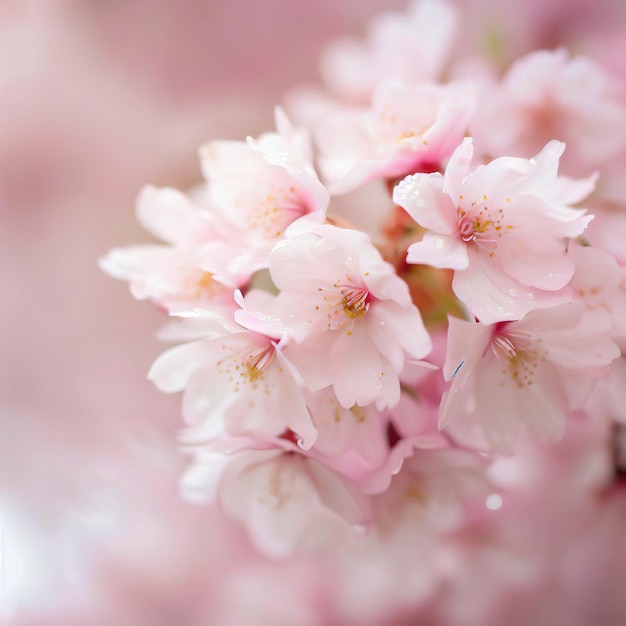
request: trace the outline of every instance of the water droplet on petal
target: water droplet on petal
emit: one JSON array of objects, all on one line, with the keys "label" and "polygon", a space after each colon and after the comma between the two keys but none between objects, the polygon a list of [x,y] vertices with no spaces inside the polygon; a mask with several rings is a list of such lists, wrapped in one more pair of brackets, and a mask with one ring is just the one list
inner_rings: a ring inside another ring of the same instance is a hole
[{"label": "water droplet on petal", "polygon": [[435,241],[435,247],[439,249],[443,249],[445,245],[445,241],[441,238],[437,238]]}]

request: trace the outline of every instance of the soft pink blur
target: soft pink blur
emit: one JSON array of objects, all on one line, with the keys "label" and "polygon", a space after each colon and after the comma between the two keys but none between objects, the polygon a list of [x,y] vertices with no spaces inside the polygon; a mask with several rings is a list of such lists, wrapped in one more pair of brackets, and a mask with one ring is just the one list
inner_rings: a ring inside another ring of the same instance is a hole
[{"label": "soft pink blur", "polygon": [[[343,34],[363,34],[367,18],[380,11],[402,8],[402,0],[318,0],[314,2],[234,0],[10,0],[0,5],[0,434],[0,565],[14,565],[15,579],[0,579],[0,620],[21,626],[224,624],[324,624],[328,588],[320,582],[318,564],[305,560],[293,563],[286,577],[279,566],[255,555],[242,532],[229,526],[215,511],[190,507],[178,499],[178,479],[186,461],[175,442],[180,423],[179,398],[162,395],[145,379],[149,366],[162,347],[153,337],[163,318],[149,306],[135,303],[124,286],[101,273],[96,260],[112,247],[150,239],[136,223],[133,210],[136,193],[146,183],[184,188],[201,179],[195,151],[207,139],[253,136],[272,126],[272,109],[288,89],[317,80],[317,58],[324,44]],[[597,51],[613,69],[625,75],[623,34],[614,21],[624,17],[625,4],[609,0],[592,3],[587,0],[492,4],[486,0],[464,0],[473,17],[464,25],[465,50],[496,46],[506,60],[538,47],[570,42],[576,51]],[[611,500],[570,556],[573,566],[568,598],[579,593],[584,565],[590,560],[599,570],[596,535],[605,554],[625,517],[623,498]],[[448,611],[453,621],[476,589],[465,571]],[[510,610],[503,594],[493,624],[504,623]],[[549,498],[544,492],[521,500],[528,510]],[[499,569],[486,567],[478,561],[496,586]],[[612,571],[625,573],[624,559],[615,558]],[[525,537],[530,549],[541,552],[544,544]],[[550,518],[546,533],[559,534]]]}]

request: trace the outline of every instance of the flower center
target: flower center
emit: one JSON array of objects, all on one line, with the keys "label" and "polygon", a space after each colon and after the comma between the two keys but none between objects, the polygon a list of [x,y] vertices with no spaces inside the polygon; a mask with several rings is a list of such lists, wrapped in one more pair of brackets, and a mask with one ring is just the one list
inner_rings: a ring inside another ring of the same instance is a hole
[{"label": "flower center", "polygon": [[346,317],[350,319],[357,319],[366,315],[369,308],[369,302],[367,301],[369,293],[367,290],[361,288],[351,287],[343,287],[340,291],[342,297],[341,300],[341,306]]},{"label": "flower center", "polygon": [[[236,350],[224,358],[217,362],[219,372],[227,376],[235,392],[241,391],[242,386],[249,384],[253,390],[258,389],[258,385],[264,381],[266,370],[273,360],[275,355],[275,348],[272,343],[253,349]],[[269,393],[266,383],[266,393]]]},{"label": "flower center", "polygon": [[346,284],[339,281],[335,282],[330,289],[318,288],[323,301],[314,308],[319,313],[325,313],[327,330],[338,330],[349,324],[347,332],[351,336],[355,321],[365,316],[369,310],[371,297],[369,292],[365,287],[353,285],[350,276],[346,274]]},{"label": "flower center", "polygon": [[275,355],[275,351],[273,345],[269,345],[258,349],[250,353],[247,360],[243,362],[244,370],[239,374],[249,381],[253,382],[262,377],[263,371],[271,362]]},{"label": "flower center", "polygon": [[492,221],[486,218],[483,211],[480,211],[478,215],[476,216],[470,213],[466,213],[459,209],[458,212],[458,226],[462,241],[468,242],[473,241],[491,229],[494,225]]},{"label": "flower center", "polygon": [[272,239],[280,237],[287,226],[307,212],[306,208],[294,187],[275,187],[265,196],[261,198],[253,209],[244,216],[245,221],[250,228],[261,232],[262,236]]},{"label": "flower center", "polygon": [[[488,208],[486,204],[475,202],[471,202],[472,209],[466,211],[460,207],[457,208],[457,221],[460,237],[465,243],[474,242],[479,247],[489,253],[489,257],[493,257],[497,250],[499,241],[503,234],[511,230],[513,225],[503,225],[504,212],[501,208],[493,210]],[[486,203],[487,195],[482,197]]]},{"label": "flower center", "polygon": [[[540,347],[541,339],[537,342],[532,342],[528,333],[521,331],[516,331],[505,334],[497,334],[492,338],[491,347],[494,354],[503,367],[502,376],[509,376],[518,388],[533,386],[535,373],[541,362],[545,362],[548,352]],[[504,380],[499,385],[504,386]]]}]

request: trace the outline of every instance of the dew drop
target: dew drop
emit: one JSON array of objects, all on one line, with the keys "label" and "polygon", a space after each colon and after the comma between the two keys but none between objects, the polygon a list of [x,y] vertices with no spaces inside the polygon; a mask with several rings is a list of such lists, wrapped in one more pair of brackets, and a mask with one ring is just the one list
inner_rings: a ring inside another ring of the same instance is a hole
[{"label": "dew drop", "polygon": [[443,249],[445,245],[445,241],[443,239],[439,238],[438,237],[435,241],[435,247],[439,249]]},{"label": "dew drop", "polygon": [[501,508],[503,504],[503,498],[499,494],[493,493],[486,498],[485,503],[486,508],[490,510],[497,510]]}]

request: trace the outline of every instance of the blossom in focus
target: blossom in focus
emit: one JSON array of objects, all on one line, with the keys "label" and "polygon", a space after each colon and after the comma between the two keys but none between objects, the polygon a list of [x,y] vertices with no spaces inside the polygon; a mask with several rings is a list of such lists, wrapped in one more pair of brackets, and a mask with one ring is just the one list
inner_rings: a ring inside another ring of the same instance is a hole
[{"label": "blossom in focus", "polygon": [[149,376],[162,391],[169,392],[185,391],[183,412],[188,423],[195,425],[210,424],[210,431],[217,438],[224,430],[232,435],[255,435],[261,437],[277,437],[289,428],[298,435],[304,448],[310,447],[317,436],[302,393],[300,376],[284,353],[282,338],[268,329],[268,334],[258,333],[214,315],[211,318],[217,330],[204,338],[170,349],[160,356],[152,366]]},{"label": "blossom in focus", "polygon": [[456,419],[480,427],[489,446],[498,451],[511,453],[520,428],[524,426],[544,440],[557,440],[564,432],[566,414],[573,409],[580,408],[592,389],[594,380],[605,374],[609,366],[621,353],[611,337],[613,321],[608,313],[597,311],[590,318],[582,303],[577,301],[556,307],[531,311],[522,320],[488,325],[453,318],[449,318],[448,349],[443,370],[444,378],[452,383],[450,389],[442,396],[440,422],[441,427]]},{"label": "blossom in focus", "polygon": [[455,270],[452,286],[455,294],[481,322],[487,324],[520,318],[533,309],[556,306],[572,299],[567,285],[574,272],[574,263],[567,253],[567,239],[581,234],[592,217],[570,206],[586,197],[593,190],[595,177],[578,181],[557,177],[559,160],[565,145],[553,140],[533,159],[501,157],[470,172],[470,164],[473,152],[472,140],[468,138],[453,153],[444,174],[415,174],[404,179],[394,190],[394,201],[405,209],[414,220],[427,231],[422,240],[409,246],[407,262]]},{"label": "blossom in focus", "polygon": [[278,297],[290,317],[285,323],[292,326],[300,344],[293,349],[294,360],[310,390],[317,390],[332,385],[339,402],[345,409],[357,404],[363,406],[375,401],[379,408],[396,405],[400,396],[399,374],[403,370],[406,359],[422,359],[430,352],[431,342],[418,310],[412,302],[406,283],[397,276],[393,267],[384,261],[367,236],[361,232],[328,225],[310,225],[295,226],[288,231],[288,238],[275,247],[270,257],[270,271],[273,282],[281,292]]},{"label": "blossom in focus", "polygon": [[266,133],[256,139],[249,138],[247,142],[229,141],[215,141],[204,146],[200,151],[203,171],[208,182],[207,192],[221,221],[229,224],[233,234],[229,239],[222,238],[204,245],[198,255],[200,267],[221,277],[232,277],[230,283],[239,286],[246,282],[256,270],[266,268],[269,253],[276,242],[283,238],[286,228],[293,222],[305,216],[315,221],[324,221],[329,198],[328,192],[320,182],[312,165],[312,156],[308,135],[304,130],[293,127],[281,109],[276,109],[277,132]]}]

